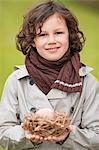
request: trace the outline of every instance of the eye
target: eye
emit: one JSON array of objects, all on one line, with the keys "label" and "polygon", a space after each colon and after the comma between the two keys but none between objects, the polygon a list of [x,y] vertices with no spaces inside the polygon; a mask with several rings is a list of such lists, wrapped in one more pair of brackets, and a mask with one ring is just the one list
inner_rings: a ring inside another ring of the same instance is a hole
[{"label": "eye", "polygon": [[65,32],[59,31],[57,32],[55,33],[57,34],[63,34]]},{"label": "eye", "polygon": [[42,33],[38,35],[41,37],[47,36],[47,34],[46,33]]}]

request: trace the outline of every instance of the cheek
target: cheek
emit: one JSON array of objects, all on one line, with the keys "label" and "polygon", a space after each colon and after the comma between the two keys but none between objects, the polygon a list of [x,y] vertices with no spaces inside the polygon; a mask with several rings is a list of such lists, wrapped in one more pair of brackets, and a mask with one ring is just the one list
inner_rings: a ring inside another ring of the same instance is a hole
[{"label": "cheek", "polygon": [[65,35],[59,39],[62,44],[62,45],[67,47],[69,44],[69,39],[67,35]]},{"label": "cheek", "polygon": [[67,47],[69,47],[69,43],[68,39],[66,40],[67,39],[63,40],[62,41],[63,47],[69,48]]},{"label": "cheek", "polygon": [[41,45],[40,42],[36,41],[35,44],[35,46],[37,50],[40,49],[41,46],[39,45]]},{"label": "cheek", "polygon": [[35,44],[36,48],[42,48],[44,46],[45,42],[45,40],[38,40],[40,41],[35,41]]},{"label": "cheek", "polygon": [[69,46],[69,37],[65,37],[64,44],[67,46]]}]

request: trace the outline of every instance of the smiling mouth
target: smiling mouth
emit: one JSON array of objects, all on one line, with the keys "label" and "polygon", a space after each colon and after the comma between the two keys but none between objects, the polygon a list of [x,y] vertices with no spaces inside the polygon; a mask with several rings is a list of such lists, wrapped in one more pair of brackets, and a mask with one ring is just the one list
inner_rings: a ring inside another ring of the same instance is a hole
[{"label": "smiling mouth", "polygon": [[51,51],[55,51],[59,49],[61,47],[52,47],[54,48],[49,48],[46,50]]}]

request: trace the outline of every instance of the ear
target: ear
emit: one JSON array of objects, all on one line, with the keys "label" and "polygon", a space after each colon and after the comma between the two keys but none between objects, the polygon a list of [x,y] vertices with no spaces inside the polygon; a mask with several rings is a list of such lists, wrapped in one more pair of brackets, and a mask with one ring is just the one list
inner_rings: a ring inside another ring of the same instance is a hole
[{"label": "ear", "polygon": [[35,47],[36,47],[35,42],[33,40],[32,46]]}]

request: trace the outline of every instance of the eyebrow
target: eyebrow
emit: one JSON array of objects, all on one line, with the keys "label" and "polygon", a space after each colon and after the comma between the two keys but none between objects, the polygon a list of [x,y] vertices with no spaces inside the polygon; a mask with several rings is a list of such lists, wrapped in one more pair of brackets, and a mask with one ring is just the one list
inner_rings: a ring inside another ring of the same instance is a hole
[{"label": "eyebrow", "polygon": [[[53,31],[63,30],[63,28],[58,28]],[[42,32],[46,32],[48,31],[41,30],[41,34]]]}]

